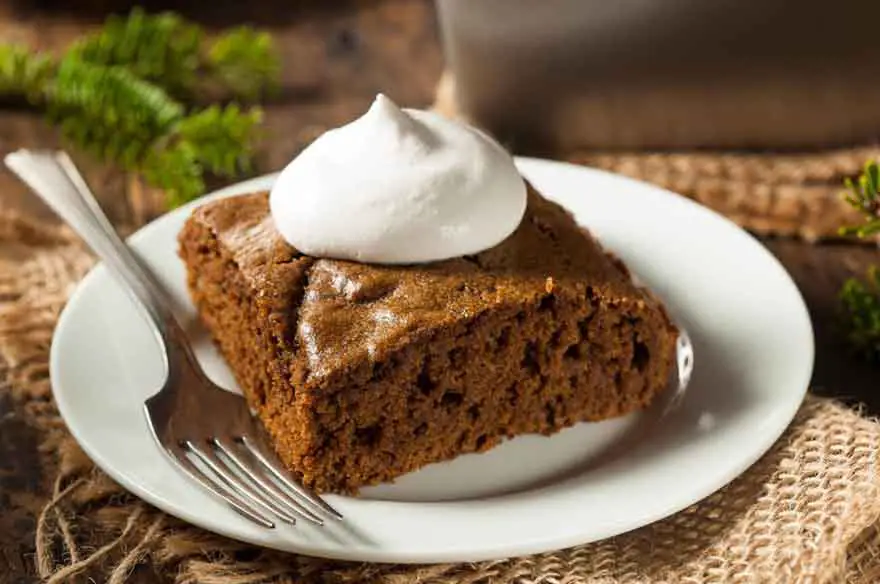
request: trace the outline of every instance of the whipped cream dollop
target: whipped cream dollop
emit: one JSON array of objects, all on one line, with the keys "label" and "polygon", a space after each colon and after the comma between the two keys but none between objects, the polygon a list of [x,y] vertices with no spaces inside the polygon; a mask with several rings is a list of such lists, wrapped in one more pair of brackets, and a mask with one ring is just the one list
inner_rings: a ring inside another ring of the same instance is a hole
[{"label": "whipped cream dollop", "polygon": [[526,187],[510,155],[496,142],[481,131],[432,112],[400,108],[380,93],[366,114],[344,126],[328,131],[319,137],[282,170],[270,194],[270,211],[277,229],[290,244],[307,255],[382,264],[400,264],[428,262],[477,253],[499,244],[517,228],[526,209]]}]

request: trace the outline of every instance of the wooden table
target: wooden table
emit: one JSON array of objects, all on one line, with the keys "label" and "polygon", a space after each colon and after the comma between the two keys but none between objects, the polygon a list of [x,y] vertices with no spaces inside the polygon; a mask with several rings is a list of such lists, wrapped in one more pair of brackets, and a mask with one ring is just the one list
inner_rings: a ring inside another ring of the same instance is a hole
[{"label": "wooden table", "polygon": [[[193,2],[175,5],[213,24],[229,25],[249,20],[271,28],[278,38],[284,61],[283,95],[265,107],[270,134],[260,161],[262,169],[278,169],[305,143],[326,128],[345,122],[363,111],[379,90],[401,103],[416,107],[430,105],[442,65],[431,0],[400,0],[317,3],[307,13],[306,1],[291,9],[289,2],[246,2],[215,0],[209,15],[186,7]],[[867,405],[868,412],[880,414],[880,391],[876,368],[850,355],[836,326],[837,293],[843,281],[851,275],[863,274],[867,266],[880,260],[876,248],[841,245],[814,246],[790,240],[764,240],[768,247],[790,271],[805,297],[816,328],[817,358],[813,384],[816,392]],[[41,507],[47,478],[36,465],[36,433],[16,415],[15,406],[0,393],[0,571],[8,582],[28,582],[32,569],[34,514]],[[19,40],[44,48],[58,48],[100,21],[100,16],[73,17],[56,11],[15,8],[20,2],[0,4],[0,41]],[[19,110],[0,110],[0,154],[22,146],[49,146],[57,143],[57,137],[35,114]],[[130,212],[122,195],[124,181],[115,173],[99,172],[90,178],[114,218],[124,222]],[[0,174],[0,199],[4,205],[11,205],[32,213],[49,214],[5,171]],[[99,11],[110,2],[88,2]],[[43,6],[68,4],[43,0]]]}]

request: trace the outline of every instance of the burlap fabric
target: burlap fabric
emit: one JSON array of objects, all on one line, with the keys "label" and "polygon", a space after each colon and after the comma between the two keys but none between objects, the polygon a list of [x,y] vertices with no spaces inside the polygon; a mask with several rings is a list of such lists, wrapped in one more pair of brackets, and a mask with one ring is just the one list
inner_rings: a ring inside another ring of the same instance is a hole
[{"label": "burlap fabric", "polygon": [[[752,468],[721,491],[673,517],[622,536],[568,550],[496,562],[430,566],[369,565],[326,561],[263,550],[210,534],[165,515],[124,491],[91,463],[70,438],[52,403],[47,360],[53,326],[66,298],[94,260],[67,229],[15,215],[0,201],[0,399],[9,400],[38,438],[45,491],[13,502],[37,515],[35,564],[46,582],[158,582],[244,584],[268,582],[362,582],[396,584],[431,584],[444,582],[540,584],[683,582],[839,582],[868,584],[880,581],[880,425],[835,402],[809,396],[785,436]],[[838,209],[837,226],[846,210],[838,205],[833,183],[857,170],[872,148],[792,157],[709,155],[576,154],[571,157],[671,187],[706,203],[707,193],[716,192],[722,209],[748,227],[782,231],[783,219],[789,232],[810,237],[822,231],[797,222],[819,224],[832,207]],[[749,207],[760,194],[792,201],[802,212],[796,222],[781,203],[763,205],[755,212],[734,213],[735,204]],[[823,213],[806,202],[823,199]]]}]

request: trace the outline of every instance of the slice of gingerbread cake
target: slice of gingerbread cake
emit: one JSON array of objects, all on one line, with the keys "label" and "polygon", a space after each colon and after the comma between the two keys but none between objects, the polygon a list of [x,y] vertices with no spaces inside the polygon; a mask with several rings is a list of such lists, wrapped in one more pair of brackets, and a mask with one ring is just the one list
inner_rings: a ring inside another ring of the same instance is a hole
[{"label": "slice of gingerbread cake", "polygon": [[644,408],[667,387],[672,373],[677,332],[657,298],[633,283],[623,263],[609,256],[567,211],[528,188],[526,210],[516,230],[499,244],[476,254],[413,265],[382,265],[308,256],[295,249],[275,229],[266,192],[217,200],[197,208],[179,235],[180,254],[186,265],[191,296],[283,462],[308,486],[323,492],[356,492],[360,487],[384,482],[431,463],[491,448],[506,438],[529,433],[551,434],[579,422],[609,419]]}]

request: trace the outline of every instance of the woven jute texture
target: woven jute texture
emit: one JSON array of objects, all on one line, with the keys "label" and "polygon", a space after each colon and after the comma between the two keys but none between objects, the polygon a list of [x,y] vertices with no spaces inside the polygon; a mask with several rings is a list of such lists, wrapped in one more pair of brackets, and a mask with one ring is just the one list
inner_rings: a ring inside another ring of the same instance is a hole
[{"label": "woven jute texture", "polygon": [[[551,157],[610,171],[655,184],[690,198],[721,213],[745,228],[759,234],[791,236],[813,241],[838,238],[839,226],[859,224],[862,220],[858,213],[843,201],[841,195],[843,179],[856,175],[867,160],[880,158],[880,145],[874,144],[851,148],[807,151],[798,153],[747,153],[722,151],[702,152],[617,152],[577,151],[553,153]],[[451,117],[464,117],[456,102],[454,77],[446,71],[437,87],[434,109]]]},{"label": "woven jute texture", "polygon": [[880,475],[878,471],[880,425],[834,402],[812,397],[806,400],[786,434],[758,463],[720,492],[666,520],[608,540],[563,551],[503,561],[433,566],[398,566],[334,562],[263,550],[214,535],[169,517],[126,492],[95,467],[69,437],[51,399],[47,360],[52,332],[58,314],[76,283],[93,263],[90,255],[69,231],[19,217],[0,208],[0,398],[11,400],[38,437],[47,492],[43,498],[32,497],[37,518],[35,563],[46,582],[162,582],[227,584],[328,582],[337,583],[437,584],[446,582],[534,584],[728,582],[841,582],[866,584],[880,581]]}]

